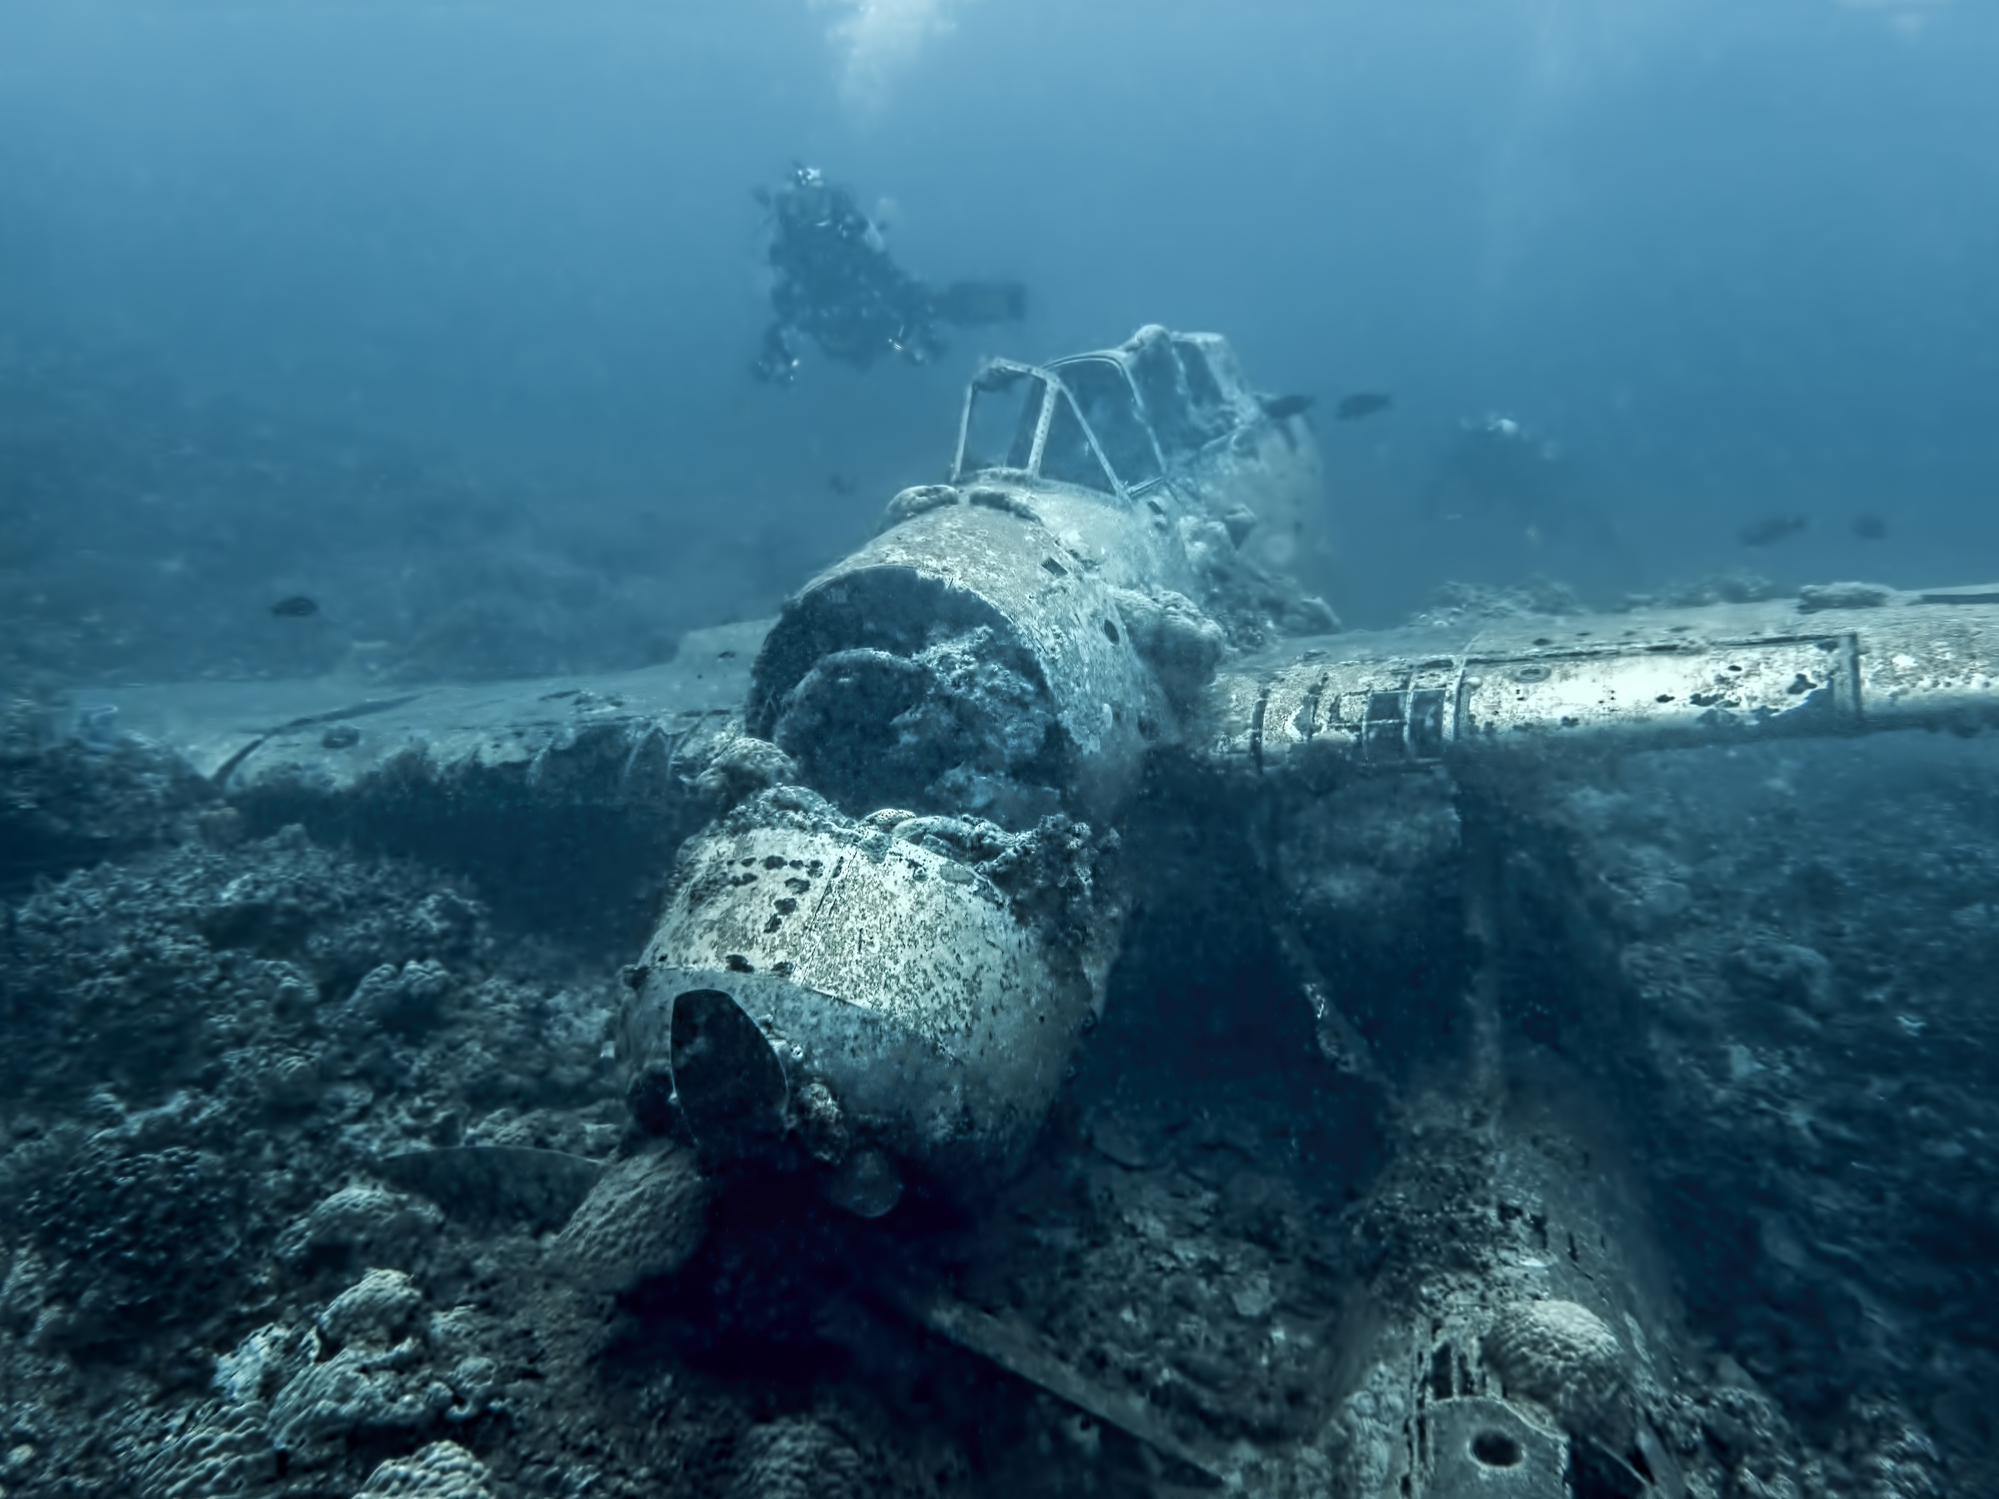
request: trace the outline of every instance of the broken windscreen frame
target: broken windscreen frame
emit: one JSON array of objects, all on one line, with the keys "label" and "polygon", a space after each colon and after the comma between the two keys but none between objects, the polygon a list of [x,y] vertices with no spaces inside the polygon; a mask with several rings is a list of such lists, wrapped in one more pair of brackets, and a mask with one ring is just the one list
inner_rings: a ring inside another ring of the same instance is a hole
[{"label": "broken windscreen frame", "polygon": [[959,479],[979,471],[1001,469],[1030,470],[1045,408],[1046,381],[1029,367],[996,361],[979,372],[968,393],[955,472]]},{"label": "broken windscreen frame", "polygon": [[1128,373],[1120,360],[1101,355],[1065,360],[1051,367],[1073,398],[1081,416],[1096,439],[1098,448],[1128,492],[1140,492],[1163,477],[1160,457]]},{"label": "broken windscreen frame", "polygon": [[[1107,462],[1100,439],[1079,414],[1074,398],[1050,371],[996,359],[983,368],[971,383],[963,416],[954,478],[960,481],[982,472],[1008,472],[1030,475],[1120,497],[1126,494]],[[1126,408],[1136,407],[1127,382],[1122,389]],[[1115,391],[1099,400],[1114,410],[1119,401]],[[1136,460],[1140,472],[1145,470],[1142,456]]]},{"label": "broken windscreen frame", "polygon": [[1051,402],[1052,412],[1036,472],[1039,477],[1080,487],[1115,496],[1121,492],[1109,472],[1090,430],[1078,414],[1072,399],[1066,391],[1057,389]]}]

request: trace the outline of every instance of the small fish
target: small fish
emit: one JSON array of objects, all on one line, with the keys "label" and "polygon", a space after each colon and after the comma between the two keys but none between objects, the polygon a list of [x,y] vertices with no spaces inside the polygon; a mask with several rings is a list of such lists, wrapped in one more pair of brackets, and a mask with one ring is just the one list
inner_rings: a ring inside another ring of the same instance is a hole
[{"label": "small fish", "polygon": [[835,495],[848,496],[854,493],[857,486],[855,478],[835,473],[828,476],[827,486]]},{"label": "small fish", "polygon": [[281,600],[271,606],[270,611],[273,615],[283,618],[305,618],[318,614],[320,605],[313,599],[302,595],[294,595]]},{"label": "small fish", "polygon": [[1762,518],[1742,528],[1737,539],[1744,547],[1764,547],[1786,540],[1805,531],[1809,525],[1809,518],[1801,515],[1779,515]]},{"label": "small fish", "polygon": [[1360,420],[1392,407],[1393,399],[1391,394],[1374,392],[1360,392],[1343,397],[1336,407],[1336,419],[1344,421]]},{"label": "small fish", "polygon": [[1283,420],[1305,413],[1314,403],[1315,397],[1305,394],[1292,394],[1272,397],[1258,397],[1264,413],[1274,420]]},{"label": "small fish", "polygon": [[1857,537],[1870,541],[1884,540],[1889,532],[1886,521],[1878,515],[1870,512],[1864,512],[1855,517],[1852,524],[1852,530]]}]

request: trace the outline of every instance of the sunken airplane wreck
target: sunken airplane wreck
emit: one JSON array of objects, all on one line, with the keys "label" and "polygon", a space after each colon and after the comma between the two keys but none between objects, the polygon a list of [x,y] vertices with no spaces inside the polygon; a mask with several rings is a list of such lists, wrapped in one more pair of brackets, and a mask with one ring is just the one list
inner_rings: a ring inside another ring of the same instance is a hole
[{"label": "sunken airplane wreck", "polygon": [[[616,1043],[645,1148],[574,1188],[582,1201],[561,1238],[605,1289],[672,1272],[699,1243],[701,1204],[751,1175],[883,1220],[914,1190],[978,1206],[1026,1156],[1093,1031],[1142,904],[1207,899],[1228,838],[1244,850],[1232,879],[1318,1049],[1314,1065],[1390,1142],[1383,1181],[1456,1180],[1450,1232],[1382,1255],[1310,1337],[1267,1342],[1262,1365],[1309,1368],[1280,1419],[1230,1427],[1163,1383],[1110,1377],[1037,1329],[1051,1307],[983,1305],[940,1283],[899,1288],[900,1313],[1142,1441],[1186,1481],[1260,1494],[1624,1496],[1713,1492],[1714,1453],[1684,1436],[1692,1359],[1638,1188],[1594,1149],[1605,1123],[1583,1102],[1526,1114],[1506,1104],[1518,1017],[1504,1000],[1509,888],[1500,844],[1467,861],[1455,916],[1464,984],[1408,987],[1384,1003],[1354,935],[1313,916],[1331,849],[1397,827],[1491,823],[1551,766],[1645,749],[1985,723],[1999,717],[1999,587],[1908,592],[1844,583],[1764,604],[1486,623],[1459,631],[1348,633],[1285,572],[1314,536],[1319,460],[1305,420],[1268,413],[1221,338],[1146,327],[1121,347],[1038,366],[996,361],[971,383],[949,480],[896,494],[875,537],[801,589],[775,622],[699,633],[670,666],[584,681],[434,689],[363,704],[297,698],[271,728],[241,701],[134,692],[114,701],[129,722],[180,749],[249,814],[382,841],[425,827],[426,856],[448,857],[454,817],[500,824],[464,841],[490,851],[556,809],[580,809],[608,864],[673,860],[657,926],[634,965]],[[678,1226],[648,1238],[603,1227],[634,1201]],[[423,1153],[384,1166],[422,1179]]]}]

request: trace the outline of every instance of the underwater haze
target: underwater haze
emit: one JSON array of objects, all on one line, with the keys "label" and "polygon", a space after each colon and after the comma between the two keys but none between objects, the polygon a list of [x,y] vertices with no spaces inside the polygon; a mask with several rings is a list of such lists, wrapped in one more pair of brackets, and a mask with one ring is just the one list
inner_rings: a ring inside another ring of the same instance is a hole
[{"label": "underwater haze", "polygon": [[1999,1499],[1999,0],[0,0],[0,1499],[1464,1499]]},{"label": "underwater haze", "polygon": [[[764,0],[733,4],[18,4],[0,16],[0,659],[17,680],[368,671],[398,676],[514,675],[660,659],[686,627],[760,614],[867,533],[891,493],[943,474],[966,378],[982,355],[1042,358],[1118,342],[1147,321],[1226,334],[1262,390],[1315,396],[1330,542],[1306,570],[1349,624],[1394,624],[1448,583],[1561,583],[1597,606],[1743,572],[1781,584],[1855,576],[1902,586],[1984,580],[1999,531],[1999,10],[1976,0],[1663,0],[1375,5]],[[956,332],[936,365],[857,370],[808,354],[788,391],[748,378],[767,311],[766,217],[750,193],[809,162],[878,215],[897,261],[934,282],[984,275],[1026,283],[1028,319]],[[1466,424],[1513,420],[1557,477],[1527,489],[1462,481]],[[1357,391],[1392,395],[1386,411],[1340,422],[1334,405]],[[323,606],[316,620],[272,619],[271,603],[302,594]]]}]

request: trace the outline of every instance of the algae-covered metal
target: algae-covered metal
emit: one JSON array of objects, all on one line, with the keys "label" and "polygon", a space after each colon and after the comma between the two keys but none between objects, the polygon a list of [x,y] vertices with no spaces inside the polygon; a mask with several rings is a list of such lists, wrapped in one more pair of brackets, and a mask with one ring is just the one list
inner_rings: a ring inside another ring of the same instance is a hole
[{"label": "algae-covered metal", "polygon": [[[626,1030],[627,1055],[638,1070],[666,1076],[697,1141],[719,1157],[751,1155],[792,1131],[826,1164],[837,1165],[859,1144],[875,1145],[925,1165],[972,1170],[1012,1160],[1029,1141],[1059,1084],[1074,1040],[1101,1008],[1103,968],[1042,931],[990,877],[998,862],[972,863],[922,834],[923,819],[852,824],[825,809],[809,816],[785,809],[781,791],[689,847],[669,907],[645,953]],[[993,852],[1012,853],[1027,840],[1016,838]],[[895,835],[912,823],[919,837]]]},{"label": "algae-covered metal", "polygon": [[746,723],[796,757],[808,781],[859,816],[895,797],[918,810],[969,811],[1018,827],[1056,808],[1106,817],[1134,787],[1141,759],[1170,716],[1153,633],[1136,624],[1169,611],[1263,607],[1256,583],[1292,556],[1316,507],[1319,459],[1302,416],[1272,417],[1242,379],[1224,340],[1148,327],[1120,348],[1035,366],[996,361],[979,373],[967,397],[951,484],[914,486],[891,501],[883,533],[806,585],[771,630],[756,664]]},{"label": "algae-covered metal", "polygon": [[[1850,585],[1765,604],[1502,622],[1452,637],[1435,631],[1387,633],[1307,643],[1236,663],[1222,672],[1210,689],[1204,749],[1217,762],[1266,771],[1340,764],[1386,768],[1574,748],[1596,753],[1751,736],[1818,734],[1985,723],[1999,717],[1999,588],[1901,593]],[[1825,604],[1826,596],[1866,603]]]},{"label": "algae-covered metal", "polygon": [[[115,723],[156,725],[238,807],[484,873],[498,869],[540,921],[562,900],[625,919],[633,883],[605,872],[680,858],[618,1033],[640,1125],[663,1139],[612,1168],[551,1151],[479,1144],[397,1152],[377,1169],[471,1220],[539,1230],[577,1209],[553,1253],[574,1280],[621,1294],[682,1265],[703,1232],[706,1195],[741,1169],[805,1186],[868,1218],[891,1210],[907,1170],[976,1201],[1033,1141],[1103,1000],[1129,903],[1110,849],[1128,815],[1154,914],[1128,992],[1139,1013],[1084,1068],[1074,1137],[1104,1157],[1077,1172],[1129,1248],[1068,1304],[1116,1303],[1125,1281],[1152,1282],[1130,1325],[1199,1324],[1180,1362],[1119,1341],[978,1281],[894,1288],[924,1324],[1234,1491],[1286,1496],[1657,1495],[1710,1491],[1681,1482],[1688,1352],[1637,1174],[1606,1149],[1595,1101],[1623,1064],[1553,1087],[1627,1009],[1595,964],[1664,940],[1703,880],[1663,843],[1637,840],[1628,885],[1596,876],[1512,910],[1499,897],[1566,866],[1523,840],[1478,775],[1349,778],[1346,771],[1517,764],[1651,747],[1999,721],[1999,587],[1911,592],[1843,583],[1760,604],[1575,616],[1247,645],[1282,633],[1214,622],[1255,592],[1231,589],[1302,534],[1281,522],[1316,465],[1295,405],[1258,402],[1217,340],[1148,329],[1122,348],[1041,366],[995,364],[973,385],[952,482],[903,490],[878,536],[804,588],[746,671],[760,625],[689,644],[671,667],[598,678],[377,695],[265,685],[116,693],[79,705],[78,732],[96,744]],[[1158,978],[1168,963],[1217,964],[1183,914],[1197,904],[1233,926],[1211,1011],[1232,1025],[1257,1003],[1311,1007],[1269,1042],[1337,1063],[1328,1088],[1274,1094],[1266,1133],[1223,1127],[1192,1097],[1139,1148],[1107,1107],[1118,1044],[1171,1027]],[[1743,946],[1699,959],[1770,1016],[1787,1056],[1812,1032],[1854,1041],[1858,1025],[1829,1024],[1832,962],[1806,945],[1772,942],[1760,904]],[[1312,1130],[1345,1110],[1371,1127],[1343,1165],[1389,1142],[1380,1190],[1294,1233],[1273,1149],[1300,1165]],[[1751,1096],[1775,1070],[1728,1036],[1725,1089]],[[1053,1261],[1087,1250],[1066,1220],[1019,1236]],[[1867,1000],[1896,1048],[1929,1023]],[[1314,1259],[1338,1222],[1365,1257]],[[1205,1226],[1255,1223],[1258,1257]],[[1575,941],[1603,889],[1614,922]],[[1600,799],[1576,797],[1562,819],[1608,817]],[[1285,971],[1244,984],[1238,953]],[[226,847],[233,809],[199,824]],[[1573,1016],[1544,996],[1573,982]]]},{"label": "algae-covered metal", "polygon": [[1215,334],[1179,332],[1148,324],[1117,348],[1061,358],[1044,367],[994,360],[970,385],[962,415],[953,472],[957,483],[1000,477],[1072,486],[1132,505],[1150,494],[1152,514],[1163,517],[1171,507],[1228,519],[1233,545],[1257,565],[1280,570],[1295,564],[1300,546],[1315,537],[1322,479],[1320,457],[1301,408],[1278,416],[1250,386],[1227,340]]},{"label": "algae-covered metal", "polygon": [[[1274,416],[1247,385],[1223,339],[1148,328],[1119,348],[1034,366],[995,361],[972,381],[950,484],[916,486],[894,497],[882,533],[802,588],[766,637],[753,671],[744,725],[785,753],[803,787],[737,810],[687,848],[673,898],[642,963],[626,1046],[643,1092],[663,1078],[683,1120],[713,1156],[766,1155],[786,1139],[833,1166],[861,1141],[928,1166],[977,1169],[1018,1156],[1053,1099],[1077,1033],[1098,1009],[1123,902],[1095,880],[1078,816],[1113,823],[1136,786],[1149,747],[1172,740],[1178,712],[1221,651],[1222,632],[1202,610],[1265,606],[1266,564],[1297,544],[1317,494],[1317,450],[1297,411]],[[1085,888],[1087,915],[1051,920],[1049,887],[1020,873],[1040,866],[1072,905]],[[910,834],[941,815],[971,835]]]},{"label": "algae-covered metal", "polygon": [[[1070,493],[984,489],[944,492],[944,501],[901,523],[807,585],[772,630],[757,661],[748,714],[750,731],[771,737],[820,773],[815,780],[858,814],[894,794],[919,810],[973,811],[1018,823],[1067,802],[1089,813],[1106,812],[1127,793],[1136,775],[1157,693],[1119,612],[1113,587],[1172,569],[1172,556],[1130,515]],[[881,773],[899,753],[909,764],[904,784],[886,784]],[[911,749],[912,733],[928,742]]]}]

